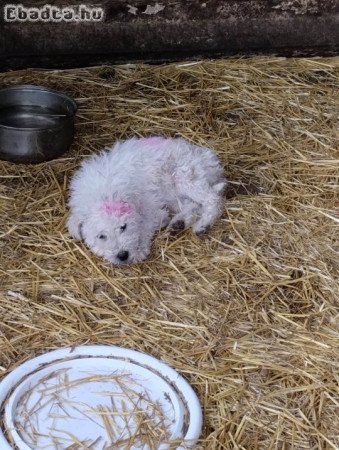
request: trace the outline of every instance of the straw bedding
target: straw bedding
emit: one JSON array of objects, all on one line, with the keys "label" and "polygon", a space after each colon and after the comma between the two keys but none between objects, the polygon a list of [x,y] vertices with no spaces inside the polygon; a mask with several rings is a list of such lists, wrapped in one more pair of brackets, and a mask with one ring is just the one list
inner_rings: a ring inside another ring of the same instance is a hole
[{"label": "straw bedding", "polygon": [[[186,377],[198,393],[204,410],[204,430],[200,447],[207,449],[335,449],[339,444],[338,348],[339,205],[338,186],[339,154],[336,140],[338,111],[338,58],[319,59],[254,58],[237,60],[182,63],[159,66],[131,65],[59,71],[27,70],[0,74],[0,84],[35,83],[62,90],[74,97],[79,105],[75,142],[70,152],[58,160],[36,166],[24,166],[1,162],[0,210],[1,231],[0,376],[4,375],[21,362],[44,351],[63,346],[91,343],[115,344],[147,352],[166,361]],[[173,235],[164,230],[156,238],[151,259],[143,263],[128,267],[116,267],[96,257],[80,243],[72,240],[65,229],[68,180],[84,156],[97,151],[117,139],[151,134],[180,135],[197,143],[213,147],[222,160],[230,183],[222,219],[201,239],[186,231]]]}]

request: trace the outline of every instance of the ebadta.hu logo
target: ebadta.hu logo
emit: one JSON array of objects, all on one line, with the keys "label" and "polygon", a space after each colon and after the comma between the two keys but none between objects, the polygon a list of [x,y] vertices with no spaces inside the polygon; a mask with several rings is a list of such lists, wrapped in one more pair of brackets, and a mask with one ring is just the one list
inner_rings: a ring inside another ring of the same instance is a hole
[{"label": "ebadta.hu logo", "polygon": [[85,5],[80,5],[59,7],[54,5],[47,4],[40,7],[29,7],[22,4],[6,4],[4,7],[4,20],[7,22],[80,22],[103,21],[105,16],[103,8],[99,7],[92,7]]}]

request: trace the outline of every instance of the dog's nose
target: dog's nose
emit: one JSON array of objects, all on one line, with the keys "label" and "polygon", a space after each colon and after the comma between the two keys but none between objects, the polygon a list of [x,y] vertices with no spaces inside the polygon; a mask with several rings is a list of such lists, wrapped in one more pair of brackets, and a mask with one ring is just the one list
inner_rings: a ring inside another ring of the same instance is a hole
[{"label": "dog's nose", "polygon": [[121,250],[123,251],[121,251],[117,254],[117,258],[121,261],[125,261],[127,260],[129,256],[129,252],[127,251]]}]

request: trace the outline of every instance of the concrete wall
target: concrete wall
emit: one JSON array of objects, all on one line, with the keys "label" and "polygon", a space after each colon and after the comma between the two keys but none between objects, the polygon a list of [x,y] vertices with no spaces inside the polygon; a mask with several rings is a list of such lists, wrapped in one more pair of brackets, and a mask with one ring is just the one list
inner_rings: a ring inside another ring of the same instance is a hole
[{"label": "concrete wall", "polygon": [[[0,0],[0,69],[34,66],[47,67],[68,67],[113,62],[140,60],[157,62],[189,58],[260,54],[293,55],[334,55],[339,49],[339,24],[336,0],[144,0],[103,0],[99,1],[75,0],[67,3],[73,5],[86,4],[102,8],[105,18],[101,21],[80,21],[76,22],[54,21],[5,21],[4,8],[9,2]],[[66,2],[62,0],[46,1],[39,0],[28,2],[21,0],[25,7],[43,7],[47,2],[62,9]],[[16,13],[7,10],[7,20],[11,20]]]}]

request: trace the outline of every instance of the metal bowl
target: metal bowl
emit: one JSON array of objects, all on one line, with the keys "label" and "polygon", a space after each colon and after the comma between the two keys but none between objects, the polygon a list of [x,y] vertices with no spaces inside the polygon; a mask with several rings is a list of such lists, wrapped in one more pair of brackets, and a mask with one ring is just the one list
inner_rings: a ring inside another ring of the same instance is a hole
[{"label": "metal bowl", "polygon": [[75,101],[62,93],[39,86],[29,85],[21,85],[0,89],[0,159],[21,163],[38,163],[56,158],[68,150],[72,142],[74,134],[74,118],[77,108]]}]

